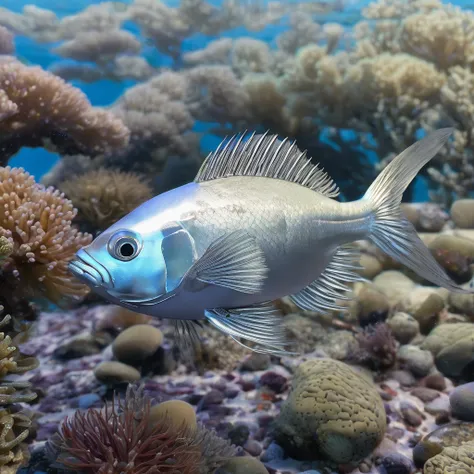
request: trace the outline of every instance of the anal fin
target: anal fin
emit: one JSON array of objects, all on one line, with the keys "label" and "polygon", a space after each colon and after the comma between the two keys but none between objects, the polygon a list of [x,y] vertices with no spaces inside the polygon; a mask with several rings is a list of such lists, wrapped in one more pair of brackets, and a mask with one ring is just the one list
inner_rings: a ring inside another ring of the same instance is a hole
[{"label": "anal fin", "polygon": [[[273,306],[272,302],[266,302],[245,308],[236,308],[230,309],[216,308],[205,311],[205,317],[212,325],[235,340],[239,344],[255,352],[279,355],[290,355],[295,353],[287,350],[286,347],[290,344],[286,338],[285,329],[281,312]],[[255,343],[256,347],[249,347],[238,339],[243,339]]]},{"label": "anal fin", "polygon": [[315,312],[322,314],[335,310],[345,310],[346,308],[336,303],[337,300],[348,300],[353,299],[347,295],[351,290],[347,283],[366,280],[355,271],[362,267],[358,264],[360,253],[354,246],[346,245],[339,248],[326,268],[319,278],[298,293],[289,297],[296,305],[302,309]]},{"label": "anal fin", "polygon": [[239,230],[223,236],[209,246],[202,256],[190,269],[186,277],[188,287],[191,291],[196,281],[228,288],[239,292],[251,294],[258,293],[262,288],[268,272],[263,252],[255,239],[243,230]]}]

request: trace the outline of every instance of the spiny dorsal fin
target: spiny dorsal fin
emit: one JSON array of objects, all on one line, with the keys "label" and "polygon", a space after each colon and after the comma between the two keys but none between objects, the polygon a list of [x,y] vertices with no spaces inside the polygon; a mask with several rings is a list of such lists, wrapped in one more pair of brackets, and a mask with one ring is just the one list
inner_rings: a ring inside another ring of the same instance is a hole
[{"label": "spiny dorsal fin", "polygon": [[245,133],[233,136],[227,143],[223,141],[215,151],[209,154],[195,178],[195,182],[202,182],[232,176],[252,176],[267,177],[284,180],[300,184],[333,199],[339,195],[339,190],[337,186],[324,170],[312,164],[306,155],[306,151],[300,151],[294,142],[290,142],[288,138],[280,140],[277,135],[271,135],[267,134],[253,134],[244,142]]}]

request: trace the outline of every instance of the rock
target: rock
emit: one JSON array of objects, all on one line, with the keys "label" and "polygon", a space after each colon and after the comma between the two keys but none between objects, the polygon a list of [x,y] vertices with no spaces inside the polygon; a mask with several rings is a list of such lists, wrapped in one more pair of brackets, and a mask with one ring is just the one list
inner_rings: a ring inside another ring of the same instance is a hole
[{"label": "rock", "polygon": [[271,361],[269,355],[260,353],[253,352],[241,363],[241,370],[246,371],[258,371],[267,369],[269,366]]},{"label": "rock", "polygon": [[421,345],[421,348],[428,350],[435,356],[435,362],[438,370],[448,377],[459,377],[465,373],[474,362],[474,324],[470,323],[451,323],[449,324],[442,324],[433,329]]},{"label": "rock", "polygon": [[467,421],[474,421],[474,381],[457,387],[454,390],[450,395],[450,402],[452,410],[453,415],[462,420]]},{"label": "rock", "polygon": [[441,311],[445,308],[445,301],[438,293],[432,293],[426,297],[413,313],[413,317],[418,321],[421,333],[426,335],[438,324]]},{"label": "rock", "polygon": [[386,416],[383,402],[374,386],[346,364],[331,359],[317,359],[305,362],[299,366],[295,373],[290,394],[283,404],[275,425],[275,438],[290,456],[300,459],[314,460],[322,454],[337,463],[358,462],[371,453],[383,438],[386,428]]},{"label": "rock", "polygon": [[268,471],[264,465],[257,459],[253,457],[243,456],[235,457],[226,462],[226,463],[215,472],[215,474],[268,474]]},{"label": "rock", "polygon": [[402,208],[403,212],[409,221],[413,224],[417,231],[422,232],[440,232],[449,218],[449,216],[438,204],[427,202],[421,203],[403,203]]},{"label": "rock", "polygon": [[373,280],[374,285],[379,289],[387,296],[390,306],[394,306],[398,302],[416,286],[416,283],[399,271],[393,270],[389,270],[381,273]]},{"label": "rock", "polygon": [[390,327],[394,336],[399,342],[403,344],[407,344],[415,337],[419,334],[420,327],[417,320],[407,313],[401,312],[396,312],[387,322],[388,326]]},{"label": "rock", "polygon": [[451,218],[455,224],[458,228],[467,229],[474,229],[474,199],[459,199],[452,204],[450,211]]},{"label": "rock", "polygon": [[106,384],[127,383],[131,383],[140,380],[141,376],[139,371],[133,367],[123,363],[114,361],[106,361],[99,364],[94,370],[95,377],[101,382]]},{"label": "rock", "polygon": [[174,426],[178,428],[186,425],[191,431],[197,428],[197,419],[193,406],[186,402],[181,400],[167,400],[151,407],[148,419],[148,426],[151,431],[159,420],[165,418]]},{"label": "rock", "polygon": [[464,474],[469,474],[474,472],[474,441],[472,441],[459,446],[446,447],[441,453],[429,459],[424,466],[424,474],[443,474],[447,473]]},{"label": "rock", "polygon": [[438,397],[431,401],[425,404],[424,408],[426,412],[434,416],[447,416],[449,421],[451,410],[450,406],[449,397],[445,394],[440,393]]},{"label": "rock", "polygon": [[406,387],[414,386],[417,382],[417,381],[410,371],[403,370],[396,370],[389,372],[388,376],[393,379],[400,383],[401,386]]},{"label": "rock", "polygon": [[400,405],[400,412],[404,421],[408,425],[413,427],[417,427],[421,425],[423,421],[422,415],[419,411],[416,406],[410,404],[402,401]]},{"label": "rock", "polygon": [[384,322],[387,318],[390,307],[388,299],[386,295],[372,284],[365,284],[357,294],[357,298],[355,302],[358,321],[362,327],[375,324],[379,322]]},{"label": "rock", "polygon": [[448,302],[453,312],[457,312],[464,315],[467,315],[471,321],[474,321],[474,294],[466,294],[450,292],[448,298]]},{"label": "rock", "polygon": [[264,462],[270,462],[272,461],[284,459],[285,455],[284,449],[280,446],[274,442],[271,442],[264,452],[261,457],[261,461]]},{"label": "rock", "polygon": [[417,387],[413,389],[412,389],[410,393],[414,396],[418,398],[425,403],[427,403],[431,402],[436,399],[440,396],[440,393],[436,390],[431,389],[423,387]]},{"label": "rock", "polygon": [[238,446],[242,446],[246,443],[248,439],[250,434],[250,429],[245,425],[241,424],[234,427],[229,431],[228,436],[229,439],[232,444]]},{"label": "rock", "polygon": [[163,337],[162,333],[159,329],[147,324],[139,324],[128,328],[118,335],[113,343],[112,348],[114,356],[121,362],[132,364],[140,364],[155,353],[161,345],[163,341]]},{"label": "rock", "polygon": [[456,282],[461,283],[469,281],[473,275],[470,266],[474,258],[474,241],[461,237],[453,235],[448,235],[442,234],[429,244],[429,248],[437,261]]},{"label": "rock", "polygon": [[114,332],[119,332],[134,325],[141,324],[148,324],[152,319],[152,317],[144,314],[138,313],[116,305],[108,305],[100,307],[98,320],[95,326],[96,330],[111,330]]},{"label": "rock", "polygon": [[383,268],[381,262],[374,256],[366,253],[362,253],[360,257],[359,263],[362,268],[358,273],[364,278],[371,280],[377,275],[382,272]]},{"label": "rock", "polygon": [[400,453],[391,453],[383,457],[378,465],[379,473],[382,474],[412,474],[415,470],[413,462],[407,457]]},{"label": "rock", "polygon": [[442,374],[438,373],[433,373],[435,374],[428,375],[423,381],[423,383],[425,387],[440,391],[444,391],[447,387],[445,378]]},{"label": "rock", "polygon": [[275,372],[270,371],[265,373],[261,376],[259,381],[261,385],[270,388],[274,393],[278,394],[282,393],[285,389],[287,385],[287,378]]},{"label": "rock", "polygon": [[460,377],[464,375],[472,381],[472,375],[467,374],[466,369],[473,364],[474,358],[474,336],[469,336],[442,350],[436,357],[436,365],[438,369],[447,376],[456,377]]},{"label": "rock", "polygon": [[248,453],[252,456],[257,457],[262,453],[262,449],[261,445],[258,441],[254,440],[247,440],[243,446],[243,447],[247,453]]},{"label": "rock", "polygon": [[81,409],[87,409],[94,405],[95,404],[101,401],[101,397],[98,395],[94,393],[89,393],[91,394],[85,394],[78,397],[78,407]]},{"label": "rock", "polygon": [[285,326],[288,336],[288,340],[294,344],[301,353],[313,352],[318,345],[326,341],[328,334],[328,330],[321,324],[307,317],[302,316],[298,314],[291,314],[285,317]]},{"label": "rock", "polygon": [[413,450],[413,458],[417,467],[423,467],[426,461],[431,458],[442,452],[444,448],[452,446],[456,447],[466,442],[474,440],[474,423],[458,422],[453,422],[438,428],[426,436],[417,444]]},{"label": "rock", "polygon": [[58,347],[53,353],[53,357],[62,360],[70,360],[97,354],[100,353],[103,347],[91,336],[85,337],[79,337],[72,340],[65,344]]},{"label": "rock", "polygon": [[421,377],[428,375],[434,366],[434,358],[430,351],[424,350],[418,346],[412,345],[404,345],[399,348],[397,357],[400,363],[409,370],[416,376]]},{"label": "rock", "polygon": [[207,393],[204,396],[201,400],[199,407],[201,409],[205,409],[212,405],[220,405],[224,400],[224,395],[221,391],[216,389],[212,389]]}]

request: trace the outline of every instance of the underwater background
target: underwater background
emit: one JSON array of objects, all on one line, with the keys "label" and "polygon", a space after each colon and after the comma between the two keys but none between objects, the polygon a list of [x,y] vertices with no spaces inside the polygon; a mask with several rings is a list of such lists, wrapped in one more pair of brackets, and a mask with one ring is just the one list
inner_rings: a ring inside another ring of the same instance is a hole
[{"label": "underwater background", "polygon": [[337,301],[341,308],[320,313],[302,310],[286,297],[275,302],[298,356],[254,353],[203,322],[200,346],[189,356],[173,324],[110,304],[77,280],[67,271],[74,254],[108,227],[153,196],[192,181],[206,156],[226,137],[243,132],[270,132],[292,140],[339,185],[341,201],[357,200],[392,159],[430,131],[453,126],[453,136],[407,189],[401,209],[433,256],[455,282],[470,289],[474,264],[474,3],[469,1],[411,0],[279,0],[172,1],[0,0],[0,403],[0,474],[22,473],[175,474],[415,474],[474,473],[474,294],[458,294],[432,285],[367,241],[356,242],[362,281],[350,282],[353,299]]}]

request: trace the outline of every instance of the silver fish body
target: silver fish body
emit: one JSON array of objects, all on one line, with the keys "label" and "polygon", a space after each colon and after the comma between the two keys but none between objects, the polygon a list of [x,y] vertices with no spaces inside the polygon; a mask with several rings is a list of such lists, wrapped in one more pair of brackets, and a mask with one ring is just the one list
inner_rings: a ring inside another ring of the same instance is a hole
[{"label": "silver fish body", "polygon": [[[419,168],[433,156],[450,134],[441,130],[426,139],[420,151],[420,141],[398,157],[377,179],[362,199],[347,203],[336,202],[337,189],[328,176],[312,165],[295,146],[268,136],[252,136],[247,143],[233,141],[233,146],[218,150],[208,158],[196,181],[158,196],[143,204],[98,236],[92,244],[79,252],[70,267],[73,273],[111,301],[136,311],[158,317],[179,320],[206,320],[235,339],[244,338],[254,342],[260,351],[283,352],[286,344],[281,320],[270,302],[289,294],[301,308],[321,312],[338,308],[337,300],[346,298],[350,289],[347,283],[361,279],[357,273],[357,254],[346,245],[359,239],[370,238],[381,248],[431,281],[456,291],[467,291],[452,283],[421,242],[399,211],[401,195]],[[118,255],[125,248],[128,255]],[[413,156],[420,158],[412,164]]]}]

